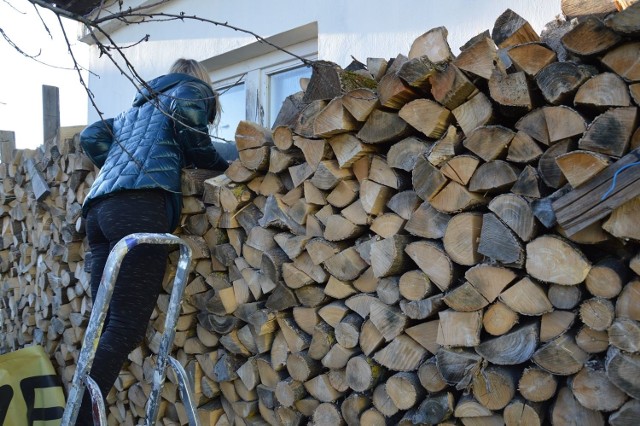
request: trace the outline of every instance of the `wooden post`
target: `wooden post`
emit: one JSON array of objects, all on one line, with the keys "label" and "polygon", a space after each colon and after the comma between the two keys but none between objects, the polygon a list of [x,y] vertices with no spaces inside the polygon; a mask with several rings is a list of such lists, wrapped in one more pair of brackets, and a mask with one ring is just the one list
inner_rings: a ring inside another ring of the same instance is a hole
[{"label": "wooden post", "polygon": [[53,86],[43,85],[42,88],[43,123],[43,142],[45,143],[57,137],[60,126],[60,114],[59,91],[58,87]]},{"label": "wooden post", "polygon": [[15,149],[15,132],[9,131],[0,130],[0,163],[9,163],[12,159],[13,153]]}]

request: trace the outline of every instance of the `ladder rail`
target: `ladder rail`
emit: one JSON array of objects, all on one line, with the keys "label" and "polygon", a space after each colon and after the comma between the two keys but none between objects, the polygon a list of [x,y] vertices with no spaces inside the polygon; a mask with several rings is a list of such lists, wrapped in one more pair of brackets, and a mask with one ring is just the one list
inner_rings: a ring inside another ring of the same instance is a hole
[{"label": "ladder rail", "polygon": [[[181,396],[186,412],[187,417],[189,421],[189,425],[200,425],[199,419],[195,408],[194,397],[189,386],[188,376],[183,366],[173,357],[169,356],[168,360],[176,375]],[[151,418],[147,414],[147,419]]]},{"label": "ladder rail", "polygon": [[106,412],[104,402],[98,385],[90,376],[86,376],[84,381],[86,386],[87,391],[90,393],[90,396],[93,403],[92,410],[93,420],[95,425],[106,426],[107,424]]},{"label": "ladder rail", "polygon": [[[158,355],[156,370],[154,374],[152,392],[147,407],[146,425],[154,425],[158,411],[158,399],[164,384],[169,353],[173,343],[183,293],[187,283],[188,270],[191,262],[191,248],[177,236],[166,233],[134,233],[122,238],[113,248],[108,256],[85,334],[75,373],[68,393],[68,397],[62,419],[61,426],[70,426],[75,424],[87,382],[91,388],[95,384],[89,376],[101,332],[123,258],[131,250],[140,244],[180,245],[180,255],[172,289],[169,306],[165,321],[165,328]],[[98,409],[93,409],[94,423],[102,426],[104,418],[104,403],[100,412],[100,403],[97,401]],[[194,425],[199,425],[194,406],[186,406],[189,417]],[[185,392],[184,398],[190,403],[190,392]]]},{"label": "ladder rail", "polygon": [[[167,313],[166,314],[164,331],[158,351],[157,362],[153,377],[152,388],[146,412],[146,425],[151,426],[154,424],[158,414],[159,404],[159,399],[166,376],[166,370],[169,359],[169,353],[172,347],[176,331],[176,326],[179,315],[183,292],[187,282],[188,269],[190,262],[191,254],[191,250],[189,246],[181,240],[180,251],[180,256],[174,280]],[[194,407],[185,405],[188,413],[194,411]],[[180,285],[183,287],[176,291],[176,285]],[[193,417],[195,420],[195,413]]]}]

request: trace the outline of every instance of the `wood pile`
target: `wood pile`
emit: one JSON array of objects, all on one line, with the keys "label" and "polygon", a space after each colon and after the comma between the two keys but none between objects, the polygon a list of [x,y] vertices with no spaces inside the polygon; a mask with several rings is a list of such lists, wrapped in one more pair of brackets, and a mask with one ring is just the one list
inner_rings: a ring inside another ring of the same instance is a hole
[{"label": "wood pile", "polygon": [[[640,175],[640,136],[638,110],[640,99],[640,2],[620,11],[600,11],[549,24],[539,36],[522,16],[508,10],[498,17],[492,30],[472,38],[456,57],[448,46],[445,27],[434,28],[414,40],[407,55],[356,61],[344,69],[332,63],[317,62],[305,90],[287,98],[272,129],[241,121],[235,133],[239,156],[223,176],[185,169],[183,218],[179,233],[193,248],[194,259],[176,335],[174,355],[191,375],[202,424],[340,425],[427,424],[460,425],[542,424],[635,425],[640,417],[640,188],[633,184]],[[20,151],[11,164],[3,164],[0,324],[4,326],[0,352],[37,342],[48,348],[65,383],[71,380],[89,308],[87,264],[79,207],[96,172],[77,146],[77,139],[63,139],[36,152]],[[150,325],[146,343],[134,351],[109,397],[109,424],[135,424],[143,414],[168,297],[162,294]],[[163,392],[160,425],[188,423],[171,374]],[[603,3],[565,1],[562,8],[569,18],[572,3]]]}]

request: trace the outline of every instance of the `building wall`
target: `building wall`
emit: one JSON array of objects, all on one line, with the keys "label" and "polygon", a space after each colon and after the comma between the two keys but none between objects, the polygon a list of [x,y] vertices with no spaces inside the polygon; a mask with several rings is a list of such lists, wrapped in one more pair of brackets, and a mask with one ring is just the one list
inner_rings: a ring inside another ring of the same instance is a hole
[{"label": "building wall", "polygon": [[[401,54],[407,54],[414,39],[434,27],[444,26],[448,29],[450,45],[455,55],[468,39],[486,30],[491,30],[497,17],[509,7],[528,21],[539,34],[546,24],[561,14],[560,0],[449,0],[445,1],[425,0],[401,0],[390,2],[363,0],[273,0],[267,1],[245,0],[174,0],[160,10],[172,13],[183,12],[188,15],[229,24],[250,31],[265,38],[274,36],[311,23],[317,23],[317,57],[346,67],[355,58],[363,62],[369,57],[391,58]],[[227,66],[234,56],[247,53],[247,47],[257,43],[254,36],[227,28],[192,20],[158,23],[147,23],[112,28],[106,27],[115,41],[121,45],[134,43],[149,33],[149,41],[124,50],[127,58],[141,77],[147,79],[165,73],[170,64],[179,57],[189,57],[208,62],[215,81],[217,60]],[[130,79],[123,76],[104,54],[100,57],[95,45],[91,52],[90,68],[93,73],[89,78],[96,105],[105,116],[112,116],[128,106],[135,92]],[[100,118],[92,104],[89,104],[89,123]],[[289,39],[280,39],[281,44],[301,42],[295,32]],[[139,0],[125,1],[125,6],[143,3]]]}]

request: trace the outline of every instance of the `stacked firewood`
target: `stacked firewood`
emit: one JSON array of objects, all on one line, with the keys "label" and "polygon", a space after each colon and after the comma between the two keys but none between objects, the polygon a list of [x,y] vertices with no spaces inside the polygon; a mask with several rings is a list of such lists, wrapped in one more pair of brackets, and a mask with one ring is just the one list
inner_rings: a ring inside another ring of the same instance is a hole
[{"label": "stacked firewood", "polygon": [[[638,113],[640,102],[640,2],[620,12],[604,11],[550,24],[539,36],[526,20],[509,9],[498,17],[492,30],[471,39],[456,57],[448,46],[446,28],[434,28],[416,39],[408,52],[389,60],[374,57],[343,68],[328,62],[315,62],[312,76],[302,91],[286,99],[272,130],[244,120],[235,130],[239,157],[222,176],[203,170],[184,170],[184,210],[179,234],[194,251],[173,353],[190,374],[202,424],[338,425],[425,424],[598,424],[631,425],[640,417],[640,230],[640,187]],[[77,137],[33,152],[23,151],[0,169],[3,179],[0,323],[0,351],[36,343],[46,346],[66,384],[71,380],[89,310],[87,256],[78,209],[96,172],[77,146]],[[162,294],[149,327],[146,342],[132,353],[108,399],[110,424],[134,424],[143,416],[178,254],[174,251]],[[163,392],[159,424],[188,423],[174,378],[170,373]]]},{"label": "stacked firewood", "polygon": [[88,274],[85,269],[86,242],[81,217],[81,204],[96,173],[95,168],[87,156],[80,152],[77,133],[82,128],[63,128],[58,137],[35,150],[15,150],[13,158],[0,164],[0,176],[2,183],[0,190],[1,211],[0,270],[0,353],[12,351],[31,344],[40,344],[51,354],[65,379],[69,379],[73,374],[73,368],[66,365],[75,360],[91,306]]}]

